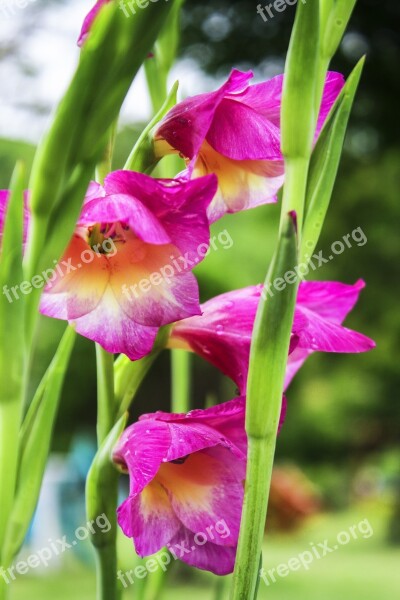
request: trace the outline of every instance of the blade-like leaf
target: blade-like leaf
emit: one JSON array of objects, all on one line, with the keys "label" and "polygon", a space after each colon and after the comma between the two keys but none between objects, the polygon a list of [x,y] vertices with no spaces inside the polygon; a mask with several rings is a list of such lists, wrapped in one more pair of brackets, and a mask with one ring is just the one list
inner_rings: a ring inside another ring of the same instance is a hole
[{"label": "blade-like leaf", "polygon": [[[285,285],[282,291],[268,298],[263,294],[258,307],[253,333],[247,390],[246,415],[246,430],[248,437],[248,455],[244,503],[234,575],[234,582],[231,600],[253,599],[256,591],[260,557],[274,453],[282,402],[282,392],[298,283]],[[297,236],[292,215],[286,215],[274,258],[266,279],[264,290],[269,290],[272,284],[277,278],[281,278],[297,264]]]},{"label": "blade-like leaf", "polygon": [[298,2],[295,20],[287,55],[282,97],[281,117],[282,149],[285,158],[308,158],[312,148],[316,119],[316,109],[315,104],[319,46],[319,5],[317,0],[306,3]]},{"label": "blade-like leaf", "polygon": [[69,359],[72,351],[76,335],[72,328],[68,327],[60,343],[55,355],[31,404],[22,426],[19,438],[19,466],[16,493],[13,508],[7,529],[7,534],[3,558],[6,563],[11,561],[20,548],[30,524],[38,499],[50,447],[51,439]]},{"label": "blade-like leaf", "polygon": [[[353,11],[357,0],[335,0],[333,3],[332,0],[320,0],[322,14],[326,13],[325,26],[322,31],[322,55],[329,61],[332,59],[338,48]],[[328,5],[326,8],[324,5]]]},{"label": "blade-like leaf", "polygon": [[[26,297],[21,291],[20,287],[23,282],[22,257],[23,248],[24,206],[23,192],[24,188],[24,166],[19,163],[14,170],[6,207],[4,207],[4,228],[3,235],[0,239],[0,311],[0,559],[2,559],[2,549],[6,526],[14,496],[18,451],[16,440],[20,425],[24,396],[25,367],[24,310]],[[17,297],[13,295],[13,287],[16,291]]]},{"label": "blade-like leaf", "polygon": [[[58,109],[50,131],[39,149],[34,163],[31,180],[32,196],[31,200],[32,218],[25,263],[28,278],[43,270],[54,266],[53,260],[58,259],[71,237],[82,202],[96,163],[100,160],[107,142],[110,128],[117,117],[124,99],[136,74],[156,39],[165,19],[175,2],[156,4],[152,3],[127,19],[113,2],[103,7],[83,48],[81,60],[70,86]],[[28,334],[32,338],[40,292],[36,290],[29,296],[29,311]],[[49,256],[48,248],[55,252],[48,238],[53,237],[57,244],[57,256]],[[68,190],[74,201],[70,201]]]},{"label": "blade-like leaf", "polygon": [[310,166],[306,197],[305,218],[301,247],[300,262],[306,262],[314,251],[320,235],[331,197],[340,161],[347,125],[364,64],[364,59],[361,59],[349,77],[322,131],[313,153]]}]

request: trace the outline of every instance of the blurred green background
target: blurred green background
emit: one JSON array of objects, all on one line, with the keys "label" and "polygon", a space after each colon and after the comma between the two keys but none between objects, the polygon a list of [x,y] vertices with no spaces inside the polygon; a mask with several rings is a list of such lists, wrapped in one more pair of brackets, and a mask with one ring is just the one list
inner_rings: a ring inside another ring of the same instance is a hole
[{"label": "blurred green background", "polygon": [[[368,517],[375,534],[370,538],[353,541],[332,555],[267,587],[261,581],[260,596],[281,599],[388,599],[400,591],[400,422],[398,348],[400,329],[399,295],[400,147],[398,118],[400,44],[398,28],[400,13],[398,0],[360,0],[332,68],[347,75],[361,54],[367,53],[366,67],[351,120],[338,179],[319,248],[328,256],[331,244],[360,226],[368,240],[365,245],[346,250],[316,272],[315,278],[353,283],[360,277],[368,284],[346,324],[377,340],[377,350],[363,355],[312,355],[288,390],[288,413],[277,448],[277,464],[288,480],[299,507],[297,521],[285,532],[280,501],[272,509],[273,532],[265,539],[264,565],[269,569],[307,549],[310,543],[336,537],[338,532]],[[292,6],[266,24],[256,12],[257,1],[216,0],[208,5],[201,1],[187,0],[183,15],[180,64],[203,70],[216,84],[235,66],[242,69],[253,68],[258,81],[282,72],[294,11]],[[203,301],[221,292],[263,281],[276,239],[279,206],[265,206],[245,213],[228,216],[212,227],[214,235],[226,229],[233,241],[232,247],[212,252],[197,269]],[[91,343],[81,338],[74,350],[52,447],[56,453],[68,453],[80,435],[94,437],[96,395],[94,350]],[[16,600],[36,597],[68,599],[75,593],[79,581],[80,599],[93,598],[93,571],[67,555],[60,570],[35,579],[24,575],[14,586]],[[144,382],[131,416],[170,406],[169,356],[165,352]],[[234,386],[209,365],[194,356],[193,407],[203,407],[207,399],[218,403],[236,395]],[[214,577],[176,566],[168,576],[174,598],[218,598]],[[22,157],[30,166],[35,148],[21,136],[17,139],[0,139],[0,188],[7,187],[15,161]],[[62,323],[43,318],[39,334],[32,390],[44,371],[63,329]],[[133,123],[120,129],[114,166],[121,167],[143,124]],[[12,46],[0,45],[0,59],[18,69],[29,69],[29,58],[19,59],[18,48],[24,41],[16,39]],[[38,2],[34,7],[33,25],[39,27],[50,3]],[[51,107],[31,106],[32,121]],[[312,498],[314,508],[306,519],[303,498]],[[123,553],[129,566],[130,548],[125,543]],[[83,510],[76,526],[85,522]],[[126,598],[134,597],[134,590],[128,590]],[[282,505],[289,501],[283,493]]]}]

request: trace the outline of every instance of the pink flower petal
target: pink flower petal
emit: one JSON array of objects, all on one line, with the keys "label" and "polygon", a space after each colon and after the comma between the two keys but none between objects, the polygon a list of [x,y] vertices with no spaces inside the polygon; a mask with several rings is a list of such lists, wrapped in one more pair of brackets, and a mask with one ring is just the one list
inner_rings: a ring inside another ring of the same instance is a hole
[{"label": "pink flower petal", "polygon": [[[173,552],[178,559],[192,566],[215,573],[217,575],[226,575],[232,572],[234,567],[236,552],[236,547],[225,547],[217,545],[211,542],[206,542],[204,545],[196,544],[194,534],[183,526],[181,529],[171,541],[168,545],[168,549]],[[204,538],[199,536],[196,539],[200,541]]]},{"label": "pink flower petal", "polygon": [[157,478],[164,488],[168,490],[170,501],[175,513],[184,526],[194,533],[204,531],[219,521],[224,520],[229,531],[227,535],[223,536],[216,531],[212,532],[214,543],[225,546],[235,546],[239,535],[240,520],[243,498],[243,481],[237,475],[235,467],[238,461],[229,456],[230,452],[226,449],[219,453],[211,449],[190,454],[182,464],[166,463],[161,466]]},{"label": "pink flower petal", "polygon": [[280,131],[278,127],[269,121],[261,114],[241,102],[240,97],[236,100],[228,99],[223,99],[215,112],[215,116],[206,137],[207,142],[219,153],[226,157],[236,160],[258,160],[262,159],[275,160],[283,160],[280,148]]},{"label": "pink flower petal", "polygon": [[74,320],[69,321],[75,328],[78,333],[98,343],[110,353],[124,353],[132,360],[137,360],[151,352],[155,340],[158,332],[158,328],[141,325],[128,317],[121,309],[110,289],[108,288],[97,308],[86,315]]},{"label": "pink flower petal", "polygon": [[227,213],[232,213],[253,208],[266,203],[272,203],[277,201],[277,192],[282,187],[284,180],[284,166],[282,161],[251,160],[233,160],[218,153],[205,141],[197,158],[189,165],[187,173],[193,177],[201,177],[207,174],[214,173],[218,176],[218,188],[217,193],[208,209],[208,219],[213,223]]},{"label": "pink flower petal", "polygon": [[[95,310],[102,300],[103,296],[108,285],[110,275],[108,262],[104,255],[95,253],[81,237],[75,235],[72,240],[62,259],[58,264],[45,290],[45,294],[51,295],[66,293],[65,300],[66,317],[70,320],[79,318]],[[50,317],[65,318],[54,313],[57,302],[53,306]],[[43,312],[49,304],[43,303],[42,308]],[[83,257],[89,262],[84,263]],[[64,316],[64,307],[61,312]]]},{"label": "pink flower petal", "polygon": [[[191,262],[191,268],[205,257],[199,251],[200,246],[205,254],[209,241],[209,224],[207,216],[207,210],[216,192],[218,184],[216,176],[212,174],[194,181],[184,180],[157,180],[146,175],[127,171],[117,171],[110,174],[105,181],[106,193],[115,196],[122,194],[130,196],[140,203],[158,219],[169,239],[179,250],[183,257]],[[131,216],[131,227],[135,230],[134,222],[139,219],[134,211]]]},{"label": "pink flower petal", "polygon": [[135,496],[140,493],[153,480],[159,469],[161,464],[165,460],[171,444],[171,440],[170,431],[168,425],[162,422],[153,420],[144,420],[133,424],[125,430],[113,451],[113,461],[123,466],[129,470],[130,480],[130,495]]},{"label": "pink flower petal", "polygon": [[86,16],[84,20],[80,34],[78,40],[78,46],[82,46],[86,40],[89,33],[91,27],[97,15],[100,11],[103,5],[109,2],[111,0],[98,0],[93,7]]},{"label": "pink flower petal", "polygon": [[110,195],[103,197],[97,198],[85,203],[79,219],[79,225],[91,225],[95,223],[124,223],[129,225],[131,229],[142,241],[154,244],[169,244],[171,240],[158,218],[142,203],[134,197],[126,194]]},{"label": "pink flower petal", "polygon": [[198,284],[194,275],[190,272],[178,272],[173,257],[178,258],[179,253],[175,247],[169,244],[161,246],[143,243],[136,240],[128,240],[110,260],[110,266],[112,273],[110,284],[116,299],[123,310],[131,319],[143,325],[158,327],[192,315],[200,313]]},{"label": "pink flower petal", "polygon": [[246,88],[253,75],[252,72],[244,73],[233,69],[227,82],[216,91],[188,98],[171,109],[160,125],[155,134],[156,139],[162,138],[168,142],[172,148],[179,150],[184,156],[190,159],[196,156],[205,138],[213,120],[217,107],[227,93],[239,92]]},{"label": "pink flower petal", "polygon": [[[262,286],[250,286],[250,287],[220,295],[202,305],[203,315],[192,317],[175,324],[172,331],[171,346],[189,348],[210,362],[237,383],[242,394],[245,394],[252,331]],[[294,356],[301,356],[301,364],[311,351],[346,352],[359,352],[371,350],[375,345],[373,341],[363,335],[345,328],[341,324],[357,301],[360,291],[365,286],[361,280],[354,285],[347,285],[335,282],[302,282],[299,287],[293,329],[293,342],[290,349],[292,353],[297,343],[298,351]],[[290,373],[287,377],[288,382],[300,365],[298,360],[295,366],[289,366]],[[306,354],[300,353],[301,349],[307,350]]]},{"label": "pink flower petal", "polygon": [[135,550],[139,556],[144,557],[155,553],[165,546],[178,532],[181,528],[181,523],[174,513],[166,491],[158,482],[153,481],[137,496],[128,498],[117,510],[118,522],[125,535],[134,539]]}]

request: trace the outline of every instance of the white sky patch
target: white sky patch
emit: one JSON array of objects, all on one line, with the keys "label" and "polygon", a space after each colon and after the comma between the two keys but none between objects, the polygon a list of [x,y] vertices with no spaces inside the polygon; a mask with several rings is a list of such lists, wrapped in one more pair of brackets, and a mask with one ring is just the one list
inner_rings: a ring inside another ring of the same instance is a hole
[{"label": "white sky patch", "polygon": [[[7,18],[0,14],[0,49],[12,44],[16,40],[16,53],[0,53],[0,79],[8,84],[0,86],[0,137],[19,139],[37,143],[45,130],[52,114],[68,85],[76,67],[79,57],[79,49],[76,44],[83,18],[93,5],[93,0],[71,0],[67,2],[56,2],[49,4],[39,12],[36,8],[40,0],[22,9],[15,8],[15,13]],[[122,108],[120,124],[149,120],[151,114],[151,106],[143,69],[141,69],[136,78]],[[193,61],[185,60],[175,66],[170,78],[171,85],[177,78],[183,83],[180,92],[182,98],[214,87],[213,79],[205,77]],[[13,0],[0,0],[0,11],[2,3]]]}]

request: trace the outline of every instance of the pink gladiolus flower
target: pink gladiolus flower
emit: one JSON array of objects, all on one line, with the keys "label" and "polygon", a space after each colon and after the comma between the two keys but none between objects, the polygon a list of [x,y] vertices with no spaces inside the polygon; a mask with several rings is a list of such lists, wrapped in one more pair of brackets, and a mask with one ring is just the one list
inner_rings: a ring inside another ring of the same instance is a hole
[{"label": "pink gladiolus flower", "polygon": [[42,297],[41,312],[48,316],[67,320],[75,326],[78,333],[101,344],[110,353],[122,352],[134,361],[150,352],[160,326],[200,313],[197,281],[190,270],[203,259],[209,244],[209,225],[206,213],[218,185],[214,175],[196,181],[156,180],[142,174],[128,171],[116,171],[106,177],[104,188],[94,183],[90,186],[75,233],[62,259],[58,264]]},{"label": "pink gladiolus flower", "polygon": [[[277,190],[282,186],[284,178],[284,167],[280,144],[280,114],[283,76],[281,75],[260,84],[249,86],[249,81],[253,76],[251,71],[244,73],[234,69],[226,83],[216,91],[188,98],[174,107],[165,117],[155,133],[155,149],[159,157],[171,152],[179,152],[189,163],[187,174],[190,178],[213,172],[217,174],[219,181],[219,191],[209,210],[210,221],[215,221],[227,212],[235,212],[275,201]],[[342,75],[330,72],[327,76],[316,132],[317,136],[344,82]]]},{"label": "pink gladiolus flower", "polygon": [[[204,315],[188,318],[174,325],[169,343],[170,347],[186,348],[195,352],[210,362],[231,378],[238,386],[242,394],[245,394],[252,331],[257,308],[263,287],[258,285],[220,295],[210,300],[201,306]],[[309,355],[315,351],[353,353],[371,350],[375,345],[372,340],[361,334],[343,327],[342,323],[357,302],[359,294],[365,283],[360,280],[354,286],[335,282],[302,282],[299,288],[292,332],[292,337],[285,382],[285,390],[294,375]]]},{"label": "pink gladiolus flower", "polygon": [[86,16],[84,20],[78,40],[78,45],[82,46],[87,38],[91,27],[96,17],[100,11],[104,4],[105,5],[112,0],[98,0],[93,7]]},{"label": "pink gladiolus flower", "polygon": [[[165,546],[179,559],[193,566],[211,571],[219,575],[230,573],[233,569],[238,538],[243,498],[243,482],[245,478],[247,443],[244,425],[246,399],[242,397],[205,410],[195,410],[185,414],[173,414],[160,412],[144,415],[124,432],[113,453],[113,459],[130,473],[130,489],[129,496],[118,509],[118,522],[125,535],[133,539],[136,551],[141,556],[151,555]],[[280,426],[284,416],[283,409]]]}]

